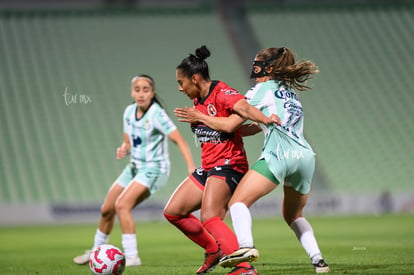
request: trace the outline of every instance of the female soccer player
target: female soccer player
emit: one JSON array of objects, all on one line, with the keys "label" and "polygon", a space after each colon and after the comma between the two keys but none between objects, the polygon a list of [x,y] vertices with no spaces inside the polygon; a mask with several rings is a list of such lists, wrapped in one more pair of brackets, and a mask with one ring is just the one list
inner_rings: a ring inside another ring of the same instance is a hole
[{"label": "female soccer player", "polygon": [[[189,173],[194,172],[194,164],[189,146],[163,108],[156,96],[153,78],[143,74],[133,78],[131,82],[131,95],[135,103],[126,107],[123,117],[124,132],[122,145],[117,150],[117,159],[121,159],[130,154],[130,162],[122,172],[109,190],[101,209],[101,216],[98,228],[95,234],[93,247],[108,243],[109,237],[113,227],[116,213],[118,216],[122,231],[122,242],[127,266],[133,266],[142,265],[138,253],[135,226],[132,215],[131,210],[161,188],[167,181],[170,171],[170,165],[168,147],[168,138],[177,145],[187,165]],[[89,261],[90,249],[83,254],[74,258],[74,262],[78,264],[85,264]]]},{"label": "female soccer player", "polygon": [[[201,123],[195,123],[190,125],[201,146],[202,154],[201,153],[202,164],[189,177],[184,180],[172,195],[164,210],[166,219],[184,233],[187,237],[200,246],[205,249],[205,260],[202,266],[197,270],[197,274],[204,274],[212,270],[218,264],[220,257],[233,253],[238,247],[237,240],[233,232],[223,221],[230,198],[239,181],[248,169],[248,164],[243,144],[240,130],[224,132],[214,130]],[[226,117],[237,111],[242,115],[249,112],[253,119],[265,123],[272,123],[273,121],[263,115],[260,111],[248,104],[244,97],[237,91],[221,81],[214,81],[210,79],[208,65],[205,60],[210,55],[210,51],[203,45],[195,51],[195,55],[191,54],[178,65],[176,71],[176,78],[179,86],[179,90],[193,100],[194,108],[209,116]],[[256,270],[247,262],[238,264],[234,271],[227,274],[257,274]],[[200,220],[191,213],[201,208]]]},{"label": "female soccer player", "polygon": [[[286,222],[294,232],[307,253],[317,273],[324,273],[329,272],[329,267],[323,259],[311,226],[307,220],[303,217],[302,212],[308,200],[315,163],[315,158],[313,150],[303,135],[303,110],[296,91],[304,91],[309,89],[305,82],[314,74],[318,72],[316,65],[307,59],[296,63],[292,51],[285,47],[264,49],[258,52],[254,61],[251,77],[255,79],[257,84],[247,92],[246,97],[248,102],[259,109],[266,115],[277,114],[282,120],[282,125],[242,125],[244,135],[251,135],[263,130],[265,134],[264,146],[259,159],[242,179],[229,203],[233,227],[237,236],[240,249],[220,260],[220,265],[224,267],[231,267],[240,262],[256,260],[259,255],[258,251],[254,246],[252,234],[252,220],[249,208],[253,203],[273,190],[281,183],[284,189],[283,216]],[[190,122],[198,121],[214,129],[225,131],[240,126],[244,119],[235,115],[228,118],[221,118],[209,117],[193,109],[180,110],[179,116]]]}]

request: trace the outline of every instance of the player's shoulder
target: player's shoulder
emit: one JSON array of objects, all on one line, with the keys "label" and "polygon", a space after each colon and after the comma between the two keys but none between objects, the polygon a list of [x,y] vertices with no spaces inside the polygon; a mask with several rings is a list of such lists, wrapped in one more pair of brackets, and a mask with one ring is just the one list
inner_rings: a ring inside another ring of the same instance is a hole
[{"label": "player's shoulder", "polygon": [[155,120],[166,119],[170,118],[169,117],[165,109],[160,105],[156,102],[153,102],[148,111],[149,115],[149,117],[153,118]]},{"label": "player's shoulder", "polygon": [[149,113],[154,114],[162,114],[166,113],[166,112],[163,107],[156,102],[153,102],[148,110]]},{"label": "player's shoulder", "polygon": [[274,88],[278,89],[280,87],[280,83],[279,82],[272,79],[264,82],[257,83],[253,88],[260,89],[270,89],[268,88],[276,89]]},{"label": "player's shoulder", "polygon": [[280,86],[279,86],[278,82],[277,82],[273,80],[268,80],[270,81],[256,83],[256,84],[247,91],[246,96],[249,95],[259,94],[263,92],[265,92],[269,90],[274,90],[272,91],[278,90]]},{"label": "player's shoulder", "polygon": [[132,103],[132,104],[127,105],[124,111],[124,115],[127,115],[134,111],[137,105],[136,103]]},{"label": "player's shoulder", "polygon": [[238,90],[230,86],[226,83],[222,81],[218,81],[217,85],[216,86],[216,92],[225,95],[236,95],[240,94]]}]

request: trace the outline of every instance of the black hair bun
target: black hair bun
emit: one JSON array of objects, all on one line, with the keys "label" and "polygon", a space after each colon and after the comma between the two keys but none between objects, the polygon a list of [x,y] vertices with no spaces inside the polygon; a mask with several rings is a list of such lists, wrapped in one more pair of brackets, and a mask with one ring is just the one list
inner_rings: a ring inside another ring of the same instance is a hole
[{"label": "black hair bun", "polygon": [[206,59],[206,58],[210,56],[210,52],[206,46],[204,45],[202,46],[201,47],[196,49],[195,54],[198,59],[202,61]]}]

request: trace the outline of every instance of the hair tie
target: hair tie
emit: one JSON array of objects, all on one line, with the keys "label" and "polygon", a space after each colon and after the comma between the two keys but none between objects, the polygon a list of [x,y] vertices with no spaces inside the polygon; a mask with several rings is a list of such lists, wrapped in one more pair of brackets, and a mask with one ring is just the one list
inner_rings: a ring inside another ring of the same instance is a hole
[{"label": "hair tie", "polygon": [[278,49],[276,55],[273,57],[265,61],[266,66],[270,66],[273,62],[283,55],[286,51],[285,50],[286,48],[284,47],[282,47]]}]

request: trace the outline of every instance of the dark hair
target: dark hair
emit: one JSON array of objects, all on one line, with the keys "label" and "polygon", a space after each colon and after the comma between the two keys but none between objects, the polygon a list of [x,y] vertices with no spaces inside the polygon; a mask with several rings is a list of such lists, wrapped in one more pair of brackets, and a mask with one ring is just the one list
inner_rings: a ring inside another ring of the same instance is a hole
[{"label": "dark hair", "polygon": [[[132,78],[131,82],[131,86],[138,78],[145,78],[150,81],[149,82],[152,87],[153,91],[155,92],[155,83],[154,79],[150,76],[146,74],[140,74]],[[157,95],[157,93],[156,92],[153,98],[152,97],[151,105],[154,102],[158,103],[161,107],[162,108],[164,109],[163,104],[161,104],[160,100]]]},{"label": "dark hair", "polygon": [[271,74],[275,80],[281,80],[284,86],[292,88],[299,91],[304,91],[310,89],[310,87],[306,85],[306,81],[312,78],[312,75],[319,72],[317,67],[312,61],[308,60],[302,60],[298,62],[295,62],[295,58],[293,52],[289,49],[285,47],[279,48],[267,48],[262,50],[257,53],[256,57],[263,59],[266,63],[266,67],[273,67]]},{"label": "dark hair", "polygon": [[193,54],[189,54],[189,56],[183,59],[182,62],[178,65],[176,69],[180,69],[183,74],[188,77],[190,77],[195,74],[199,74],[205,79],[210,79],[208,64],[206,63],[205,59],[209,57],[210,56],[210,52],[207,47],[204,45],[195,50],[195,55]]}]

